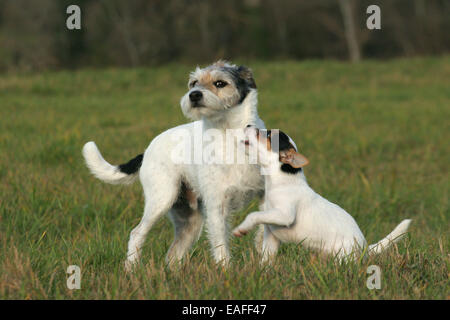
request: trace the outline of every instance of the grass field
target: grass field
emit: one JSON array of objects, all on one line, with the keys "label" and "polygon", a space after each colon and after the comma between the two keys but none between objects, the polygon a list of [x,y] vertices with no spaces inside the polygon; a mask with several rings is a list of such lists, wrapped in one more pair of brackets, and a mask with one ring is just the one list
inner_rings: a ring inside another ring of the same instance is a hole
[{"label": "grass field", "polygon": [[[329,61],[251,63],[259,90],[259,112],[268,127],[281,129],[291,135],[311,162],[305,170],[309,183],[315,190],[352,213],[370,244],[386,236],[402,219],[413,218],[409,236],[385,254],[346,265],[338,265],[296,245],[283,245],[274,266],[261,268],[253,244],[253,235],[231,239],[233,263],[227,271],[213,265],[205,233],[194,248],[187,262],[176,272],[164,267],[164,257],[173,237],[172,226],[168,219],[161,220],[150,232],[145,246],[142,266],[132,275],[124,275],[123,264],[130,230],[139,222],[143,209],[142,189],[139,183],[127,187],[106,185],[90,176],[81,156],[81,148],[86,141],[95,140],[107,161],[121,163],[142,152],[157,134],[173,126],[186,122],[179,107],[179,100],[186,89],[187,74],[195,66],[173,65],[152,69],[122,70],[118,69],[53,72],[33,75],[0,75],[0,299],[339,299],[450,299],[449,272],[449,180],[450,56],[436,58],[404,59],[385,62],[368,61],[354,65]],[[66,288],[66,267],[73,264],[80,266],[82,271],[81,289],[71,291]],[[367,267],[374,264],[381,267],[381,290],[370,290],[366,287]],[[233,216],[230,222],[235,225],[257,207],[256,203]]]}]

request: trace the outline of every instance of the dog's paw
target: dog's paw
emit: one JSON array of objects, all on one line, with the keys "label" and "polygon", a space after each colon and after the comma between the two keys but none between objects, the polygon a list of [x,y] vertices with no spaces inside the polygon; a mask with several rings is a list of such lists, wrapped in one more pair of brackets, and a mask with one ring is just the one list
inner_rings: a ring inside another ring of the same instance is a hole
[{"label": "dog's paw", "polygon": [[124,263],[124,268],[126,273],[132,273],[134,271],[136,264],[136,262],[135,261],[127,260]]},{"label": "dog's paw", "polygon": [[248,229],[247,231],[246,229],[237,227],[237,228],[234,229],[232,233],[233,233],[234,236],[239,237],[244,236],[248,233]]}]

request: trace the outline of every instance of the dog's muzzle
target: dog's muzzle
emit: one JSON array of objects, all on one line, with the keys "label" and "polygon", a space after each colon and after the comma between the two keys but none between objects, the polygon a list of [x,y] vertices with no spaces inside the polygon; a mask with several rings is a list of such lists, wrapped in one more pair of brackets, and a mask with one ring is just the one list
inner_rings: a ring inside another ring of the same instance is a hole
[{"label": "dog's muzzle", "polygon": [[193,103],[193,107],[197,107],[198,106],[198,102],[203,98],[203,95],[201,91],[195,90],[197,91],[193,91],[189,94],[189,98],[192,103]]}]

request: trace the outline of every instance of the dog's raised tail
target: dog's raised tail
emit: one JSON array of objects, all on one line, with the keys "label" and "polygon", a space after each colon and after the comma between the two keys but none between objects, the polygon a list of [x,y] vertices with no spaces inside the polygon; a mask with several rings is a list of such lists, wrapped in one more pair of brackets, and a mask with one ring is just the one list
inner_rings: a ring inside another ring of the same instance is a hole
[{"label": "dog's raised tail", "polygon": [[405,236],[411,222],[411,219],[405,219],[388,235],[384,238],[378,242],[369,246],[369,254],[378,254],[380,253],[392,245],[400,240]]},{"label": "dog's raised tail", "polygon": [[142,164],[143,154],[141,154],[132,159],[127,163],[116,166],[109,163],[104,159],[96,145],[93,141],[90,141],[85,144],[82,151],[85,161],[91,173],[99,179],[107,183],[114,184],[129,184],[135,181],[140,168]]}]

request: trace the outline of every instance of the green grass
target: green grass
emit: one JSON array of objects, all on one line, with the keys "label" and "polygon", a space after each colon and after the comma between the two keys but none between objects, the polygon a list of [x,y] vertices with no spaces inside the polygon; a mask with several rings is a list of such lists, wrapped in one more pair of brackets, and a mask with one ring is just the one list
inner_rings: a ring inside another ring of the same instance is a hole
[{"label": "green grass", "polygon": [[[343,207],[355,217],[370,244],[387,235],[404,217],[413,219],[408,238],[384,254],[364,261],[341,265],[295,245],[283,245],[274,266],[261,268],[253,244],[253,235],[231,239],[232,265],[227,271],[215,266],[211,258],[207,241],[204,234],[185,263],[177,272],[164,267],[164,256],[174,236],[169,219],[162,219],[150,232],[145,246],[142,264],[133,275],[125,275],[123,265],[129,232],[139,222],[143,209],[143,198],[140,183],[128,187],[107,185],[90,176],[81,156],[81,148],[86,141],[95,140],[106,159],[113,163],[121,163],[142,152],[157,134],[173,126],[186,122],[179,107],[179,100],[186,89],[187,74],[195,66],[171,65],[154,69],[121,70],[117,69],[53,72],[34,75],[1,75],[0,81],[0,299],[129,299],[450,299],[449,274],[449,180],[450,57],[406,59],[384,62],[368,61],[354,65],[330,61],[251,63],[259,90],[259,112],[268,127],[281,129],[291,135],[311,162],[304,172],[311,186],[325,197]],[[67,290],[65,269],[71,264],[79,265],[82,270],[81,290]],[[381,290],[367,290],[367,267],[373,264],[381,267]],[[257,206],[253,205],[232,217],[231,224],[235,225]]]}]

